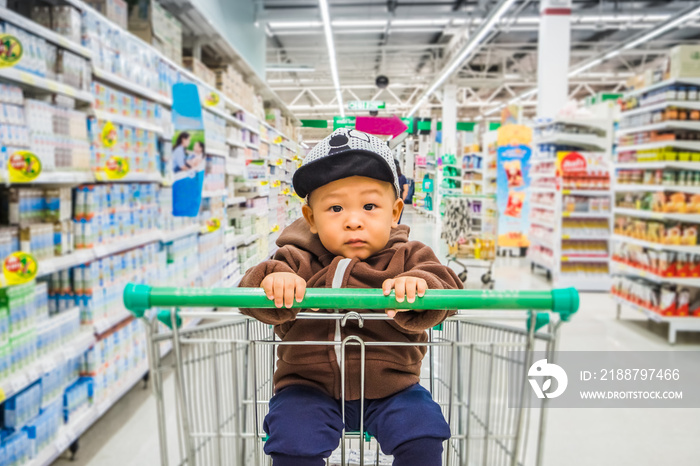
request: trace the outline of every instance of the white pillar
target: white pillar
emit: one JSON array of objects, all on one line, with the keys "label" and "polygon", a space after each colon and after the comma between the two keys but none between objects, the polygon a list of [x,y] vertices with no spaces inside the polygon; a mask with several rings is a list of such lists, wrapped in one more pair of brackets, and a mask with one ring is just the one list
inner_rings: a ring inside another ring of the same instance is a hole
[{"label": "white pillar", "polygon": [[443,91],[442,114],[442,140],[443,154],[456,154],[456,135],[457,113],[457,84],[446,84]]},{"label": "white pillar", "polygon": [[567,102],[568,96],[568,74],[570,50],[570,30],[571,0],[541,0],[540,5],[541,16],[540,21],[538,47],[538,100],[537,117],[554,117],[564,106]]}]

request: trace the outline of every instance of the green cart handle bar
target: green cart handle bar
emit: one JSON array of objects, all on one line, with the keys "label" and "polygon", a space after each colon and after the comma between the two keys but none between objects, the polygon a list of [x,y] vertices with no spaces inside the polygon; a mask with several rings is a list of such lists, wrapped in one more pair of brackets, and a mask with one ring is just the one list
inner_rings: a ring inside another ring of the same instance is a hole
[{"label": "green cart handle bar", "polygon": [[[294,302],[292,308],[347,309],[395,309],[418,310],[458,310],[462,309],[477,310],[495,309],[500,310],[548,310],[559,314],[562,321],[567,321],[579,309],[579,294],[575,288],[556,289],[549,291],[452,290],[433,289],[426,291],[424,297],[417,297],[414,303],[403,302],[398,303],[393,292],[385,297],[381,289],[342,289],[308,288],[301,303]],[[124,305],[137,317],[143,317],[145,311],[153,307],[214,307],[237,308],[275,308],[274,302],[268,299],[262,288],[209,288],[153,287],[141,284],[128,284],[124,291]]]}]

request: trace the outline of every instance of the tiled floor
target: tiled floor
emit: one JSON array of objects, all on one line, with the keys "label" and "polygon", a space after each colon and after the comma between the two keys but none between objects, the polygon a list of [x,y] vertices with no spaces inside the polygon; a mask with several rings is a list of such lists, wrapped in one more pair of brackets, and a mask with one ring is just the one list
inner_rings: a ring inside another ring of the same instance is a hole
[{"label": "tiled floor", "polygon": [[[694,466],[700,464],[700,409],[551,409],[548,414],[548,423],[545,438],[544,465],[551,466]],[[680,334],[675,348],[668,345],[664,326],[656,324],[649,325],[642,315],[632,310],[623,310],[621,321],[615,318],[615,305],[607,293],[588,293],[581,296],[581,309],[571,322],[562,326],[559,349],[583,351],[659,351],[700,350],[700,334]],[[154,401],[149,390],[136,387],[83,436],[76,461],[58,460],[59,465],[90,466],[159,465],[157,426]],[[496,265],[496,287],[503,289],[548,289],[550,285],[540,276],[532,275],[524,260],[515,258],[500,258]],[[409,211],[404,216],[404,222],[412,227],[411,237],[431,245],[444,256],[445,248],[435,236],[435,231],[428,218]],[[166,399],[166,404],[173,407],[172,400]]]}]

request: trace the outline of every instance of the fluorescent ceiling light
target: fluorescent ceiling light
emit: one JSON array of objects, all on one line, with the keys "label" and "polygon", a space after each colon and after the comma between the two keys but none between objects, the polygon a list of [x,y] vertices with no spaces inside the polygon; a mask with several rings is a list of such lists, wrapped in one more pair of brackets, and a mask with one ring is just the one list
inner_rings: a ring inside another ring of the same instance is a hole
[{"label": "fluorescent ceiling light", "polygon": [[269,72],[314,72],[316,68],[312,66],[298,65],[274,64],[266,65],[266,71]]},{"label": "fluorescent ceiling light", "polygon": [[649,33],[643,35],[637,39],[629,43],[622,47],[622,50],[633,48],[658,36],[692,18],[700,14],[700,6],[697,6],[685,14],[679,16],[675,19],[657,28],[652,29]]},{"label": "fluorescent ceiling light", "polygon": [[368,34],[379,34],[385,31],[382,27],[377,29],[354,29],[340,30],[336,30],[335,33],[339,35],[345,35]]},{"label": "fluorescent ceiling light", "polygon": [[318,21],[275,21],[267,23],[274,29],[295,28],[293,29],[302,28],[308,28],[319,27],[323,25],[323,23]]},{"label": "fluorescent ceiling light", "polygon": [[568,73],[568,77],[572,77],[575,76],[584,71],[600,64],[604,61],[604,58],[597,58],[575,69]]},{"label": "fluorescent ceiling light", "polygon": [[345,117],[345,111],[339,81],[337,66],[336,55],[329,13],[327,0],[319,0],[319,5],[323,22],[323,27],[328,51],[331,73],[336,93],[336,99],[339,106],[340,116]]},{"label": "fluorescent ceiling light", "polygon": [[431,26],[446,25],[449,21],[449,19],[396,19],[391,22],[392,26]]},{"label": "fluorescent ceiling light", "polygon": [[332,26],[337,27],[353,27],[357,26],[361,27],[376,26],[386,27],[387,21],[382,19],[383,20],[336,20],[332,21]]},{"label": "fluorescent ceiling light", "polygon": [[489,16],[488,20],[481,26],[475,35],[471,36],[467,44],[458,56],[452,60],[451,64],[442,70],[439,76],[413,107],[407,116],[412,116],[420,107],[426,99],[430,95],[445,82],[445,80],[453,74],[458,68],[462,66],[464,61],[481,43],[491,32],[495,24],[502,18],[505,13],[516,0],[502,0],[497,10]]}]

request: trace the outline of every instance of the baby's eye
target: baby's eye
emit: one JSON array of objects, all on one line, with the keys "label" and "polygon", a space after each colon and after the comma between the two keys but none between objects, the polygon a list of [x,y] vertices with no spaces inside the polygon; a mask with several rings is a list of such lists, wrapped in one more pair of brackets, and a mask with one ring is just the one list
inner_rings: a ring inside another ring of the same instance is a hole
[{"label": "baby's eye", "polygon": [[371,204],[365,204],[364,207],[365,210],[370,211],[372,210],[377,206],[374,204],[369,203]]},{"label": "baby's eye", "polygon": [[336,213],[338,213],[342,211],[342,207],[338,205],[335,205],[331,207],[331,210]]}]

